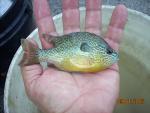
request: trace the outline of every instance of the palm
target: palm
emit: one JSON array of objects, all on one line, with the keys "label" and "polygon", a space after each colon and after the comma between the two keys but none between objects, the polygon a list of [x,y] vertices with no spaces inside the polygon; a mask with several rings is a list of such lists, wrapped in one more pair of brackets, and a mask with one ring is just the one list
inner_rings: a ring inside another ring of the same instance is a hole
[{"label": "palm", "polygon": [[[63,113],[66,112],[70,112],[76,110],[76,112],[80,112],[78,111],[81,110],[81,113],[89,111],[88,112],[90,113],[94,109],[98,111],[103,108],[100,108],[107,105],[115,104],[115,101],[118,95],[118,82],[119,76],[117,72],[109,69],[105,71],[95,74],[87,74],[69,73],[60,71],[53,69],[46,69],[48,70],[44,71],[42,76],[34,81],[34,86],[32,90],[35,90],[32,92],[36,92],[36,97],[33,93],[35,99],[40,97],[43,98],[45,97],[46,99],[39,100],[41,104],[47,103],[47,98],[51,99],[51,103],[54,105],[50,106],[52,111],[57,111],[58,110]],[[113,106],[109,108],[109,111],[113,111],[112,110],[114,106]],[[54,106],[54,110],[53,107],[51,107]],[[62,107],[61,108],[61,109],[58,108]]]},{"label": "palm", "polygon": [[[40,107],[42,111],[48,112],[61,113],[84,113],[82,112],[91,113],[101,113],[98,111],[106,112],[110,113],[113,109],[116,100],[118,96],[119,88],[119,76],[117,63],[108,69],[104,71],[92,74],[88,73],[84,74],[78,73],[70,73],[62,71],[52,68],[48,68],[47,70],[43,70],[41,66],[35,64],[30,66],[26,66],[22,68],[22,72],[28,96],[32,99],[31,100]],[[43,47],[48,48],[52,46],[44,40],[41,33],[48,33],[57,34],[54,25],[50,16],[49,8],[46,0],[35,0],[34,6],[36,19],[39,30],[40,39]],[[106,35],[106,41],[116,50],[118,50],[119,43],[120,39],[124,26],[126,22],[127,15],[126,8],[120,5],[114,10],[108,31]],[[80,31],[79,24],[79,11],[77,8],[78,4],[78,0],[63,0],[63,11],[64,33]],[[101,14],[98,12],[101,8],[100,4],[101,0],[96,0],[93,4],[92,0],[87,0],[86,27],[86,31],[95,33],[99,35],[99,30],[101,27]],[[42,6],[45,9],[41,9]],[[74,22],[68,22],[74,20]],[[105,107],[109,105],[109,108]],[[91,20],[94,19],[94,21]]]}]

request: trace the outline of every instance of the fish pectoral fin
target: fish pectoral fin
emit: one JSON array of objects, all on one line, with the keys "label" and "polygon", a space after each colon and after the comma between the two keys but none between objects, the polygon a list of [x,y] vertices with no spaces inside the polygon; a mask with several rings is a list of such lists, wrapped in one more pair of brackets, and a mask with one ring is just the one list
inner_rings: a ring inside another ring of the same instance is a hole
[{"label": "fish pectoral fin", "polygon": [[94,63],[92,58],[87,57],[83,56],[85,57],[81,56],[76,56],[70,59],[71,64],[79,68],[88,68],[92,67]]}]

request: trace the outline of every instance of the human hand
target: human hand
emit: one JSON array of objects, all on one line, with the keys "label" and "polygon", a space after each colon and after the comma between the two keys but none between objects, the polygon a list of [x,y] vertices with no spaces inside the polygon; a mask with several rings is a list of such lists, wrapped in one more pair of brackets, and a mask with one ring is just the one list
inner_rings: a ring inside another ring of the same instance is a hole
[{"label": "human hand", "polygon": [[[109,113],[113,112],[118,95],[119,91],[119,72],[118,65],[116,64],[105,70],[101,72],[95,73],[71,73],[58,70],[54,68],[47,68],[45,71],[40,64],[33,64],[29,66],[21,66],[21,69],[26,90],[28,96],[39,108],[39,109],[45,113],[105,113]],[[43,48],[49,48],[53,46],[46,42],[42,36],[43,33],[57,34],[50,12],[49,6],[48,5],[47,0],[34,0],[34,9],[35,17],[37,24],[40,38]],[[119,45],[124,27],[127,20],[127,9],[122,5],[118,5],[113,12],[109,26],[106,34],[105,39],[109,44],[113,48],[118,52]],[[63,12],[63,21],[64,33],[67,33],[80,31],[79,13],[78,4],[78,0],[62,0]],[[85,23],[86,21],[85,29],[86,31],[95,33],[100,35],[101,23],[101,0],[86,0],[86,18]],[[28,59],[26,55],[26,59]]]}]

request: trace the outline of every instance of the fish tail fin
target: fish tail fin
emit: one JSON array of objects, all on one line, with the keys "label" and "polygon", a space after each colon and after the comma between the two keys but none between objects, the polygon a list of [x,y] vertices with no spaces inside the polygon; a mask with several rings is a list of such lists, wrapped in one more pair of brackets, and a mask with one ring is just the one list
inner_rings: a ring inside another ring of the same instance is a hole
[{"label": "fish tail fin", "polygon": [[19,65],[24,66],[35,64],[39,64],[39,60],[37,56],[37,52],[38,48],[37,43],[36,45],[30,41],[26,39],[21,39],[21,45],[23,49],[24,53],[23,57]]}]

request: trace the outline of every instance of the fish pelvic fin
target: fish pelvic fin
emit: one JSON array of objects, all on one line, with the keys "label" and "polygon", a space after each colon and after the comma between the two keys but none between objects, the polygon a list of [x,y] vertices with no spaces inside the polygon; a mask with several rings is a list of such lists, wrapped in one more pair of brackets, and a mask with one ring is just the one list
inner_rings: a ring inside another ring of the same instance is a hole
[{"label": "fish pelvic fin", "polygon": [[24,53],[23,57],[19,64],[21,66],[26,66],[35,64],[39,64],[39,60],[37,54],[38,47],[36,43],[35,44],[31,41],[33,40],[29,41],[28,39],[21,39],[21,45],[23,49]]}]

